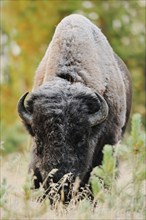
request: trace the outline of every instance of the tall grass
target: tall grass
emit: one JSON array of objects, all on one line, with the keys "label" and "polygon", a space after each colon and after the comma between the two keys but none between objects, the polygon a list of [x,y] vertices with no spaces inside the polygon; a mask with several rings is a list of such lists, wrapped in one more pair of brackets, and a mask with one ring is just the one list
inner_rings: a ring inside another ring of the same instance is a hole
[{"label": "tall grass", "polygon": [[[52,208],[47,198],[41,202],[37,202],[44,191],[43,187],[37,190],[31,190],[32,180],[31,176],[27,174],[27,166],[29,159],[29,153],[18,154],[14,154],[10,156],[1,156],[2,173],[0,195],[1,219],[4,220],[21,219],[25,220],[42,219],[82,219],[111,220],[109,219],[138,220],[142,220],[146,219],[146,165],[146,155],[145,134],[142,128],[141,121],[141,117],[139,114],[135,114],[132,119],[131,133],[126,139],[124,143],[119,143],[115,146],[106,145],[103,151],[104,155],[103,164],[92,171],[90,179],[90,182],[94,197],[92,203],[88,197],[88,189],[84,189],[81,193],[85,195],[76,194],[67,206],[57,200]],[[80,196],[85,197],[81,200],[79,200]]]}]

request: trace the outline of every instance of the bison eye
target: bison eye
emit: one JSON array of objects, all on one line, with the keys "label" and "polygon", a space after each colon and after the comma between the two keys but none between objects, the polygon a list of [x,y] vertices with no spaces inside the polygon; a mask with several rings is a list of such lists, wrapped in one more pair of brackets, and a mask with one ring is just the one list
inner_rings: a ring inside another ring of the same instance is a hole
[{"label": "bison eye", "polygon": [[74,82],[74,78],[69,74],[63,74],[63,73],[59,75],[59,77],[64,79],[72,83]]}]

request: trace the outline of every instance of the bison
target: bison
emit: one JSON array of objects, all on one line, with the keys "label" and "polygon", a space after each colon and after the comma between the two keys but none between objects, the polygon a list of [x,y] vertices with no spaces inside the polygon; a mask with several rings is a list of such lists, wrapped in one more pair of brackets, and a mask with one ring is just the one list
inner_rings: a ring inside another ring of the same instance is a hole
[{"label": "bison", "polygon": [[50,181],[48,175],[54,168],[57,171],[51,177],[56,184],[66,173],[71,173],[73,177],[73,181],[78,177],[80,181],[80,186],[85,186],[89,179],[90,173],[95,166],[101,165],[103,157],[102,151],[105,144],[115,145],[121,139],[126,127],[130,112],[131,106],[131,80],[126,66],[123,62],[114,52],[103,33],[93,23],[83,16],[74,14],[66,17],[58,24],[51,42],[39,66],[36,71],[33,89],[25,103],[25,99],[28,93],[22,96],[18,103],[18,112],[33,140],[31,161],[29,169],[33,171],[36,178],[34,182],[35,188],[39,187],[41,183],[45,181],[45,189],[49,188]]}]

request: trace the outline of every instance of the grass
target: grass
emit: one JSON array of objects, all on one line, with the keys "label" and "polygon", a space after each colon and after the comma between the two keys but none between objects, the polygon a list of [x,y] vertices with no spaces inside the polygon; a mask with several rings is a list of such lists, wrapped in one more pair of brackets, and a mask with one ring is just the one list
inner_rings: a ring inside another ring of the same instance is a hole
[{"label": "grass", "polygon": [[[30,154],[26,152],[15,153],[5,156],[2,153],[1,162],[1,183],[0,196],[1,218],[3,220],[30,220],[61,219],[66,220],[70,219],[83,220],[87,219],[104,220],[116,219],[117,220],[142,220],[146,219],[146,166],[145,168],[146,157],[145,134],[141,125],[141,117],[139,114],[135,114],[132,119],[132,123],[131,134],[126,138],[125,143],[118,143],[114,148],[114,154],[113,151],[113,147],[109,145],[106,145],[103,150],[104,154],[104,158],[102,166],[94,168],[91,175],[90,182],[94,197],[93,203],[88,198],[88,189],[84,189],[81,194],[77,193],[68,205],[64,205],[56,199],[54,194],[54,207],[51,206],[48,199],[41,202],[37,202],[44,191],[43,186],[38,190],[31,190],[32,179],[30,175],[27,174],[27,169],[30,159]],[[119,162],[118,169],[116,165],[117,157]],[[84,197],[82,200],[78,201],[79,197]]]}]

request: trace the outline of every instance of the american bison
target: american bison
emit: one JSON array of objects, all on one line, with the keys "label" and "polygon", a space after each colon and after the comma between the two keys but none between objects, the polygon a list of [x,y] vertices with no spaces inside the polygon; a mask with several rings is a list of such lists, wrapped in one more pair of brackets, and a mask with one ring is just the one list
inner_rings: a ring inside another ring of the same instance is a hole
[{"label": "american bison", "polygon": [[103,34],[98,27],[97,27],[86,18],[80,15],[71,15],[64,18],[58,25],[51,42],[36,72],[33,89],[29,95],[25,105],[24,103],[27,93],[21,97],[18,103],[18,112],[33,140],[32,153],[32,157],[29,169],[34,171],[34,175],[38,178],[34,181],[36,189],[45,180],[45,189],[49,188],[50,181],[48,175],[52,169],[57,169],[52,178],[55,184],[67,173],[71,173],[74,181],[77,176],[80,180],[80,186],[84,186],[88,182],[92,169],[102,163],[103,156],[102,151],[105,144],[114,145],[120,140],[125,130],[129,116],[131,107],[131,82],[127,68],[121,59],[116,55]]}]

